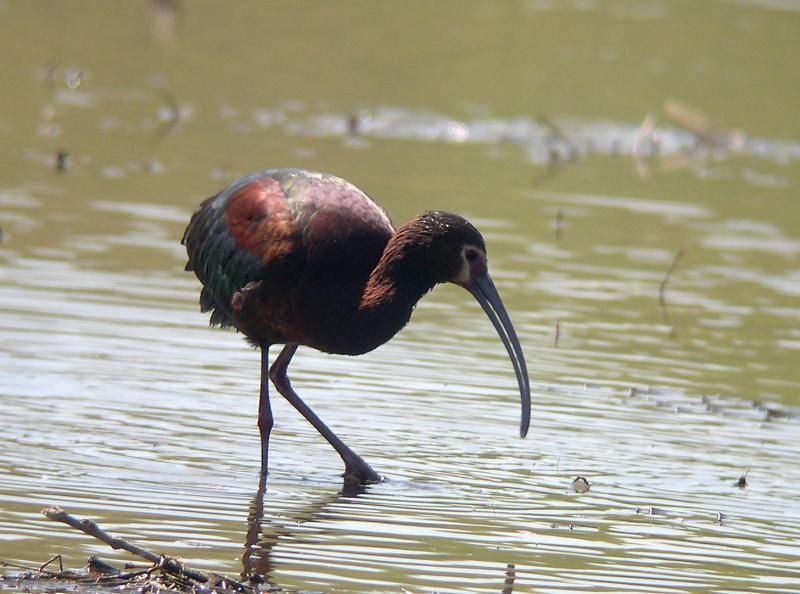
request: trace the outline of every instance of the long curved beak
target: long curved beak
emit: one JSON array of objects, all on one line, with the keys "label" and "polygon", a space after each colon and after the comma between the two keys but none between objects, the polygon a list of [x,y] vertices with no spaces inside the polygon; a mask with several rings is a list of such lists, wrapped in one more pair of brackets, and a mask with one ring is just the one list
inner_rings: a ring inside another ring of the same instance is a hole
[{"label": "long curved beak", "polygon": [[524,356],[515,331],[496,288],[488,273],[475,275],[471,282],[465,287],[478,301],[496,329],[505,347],[512,362],[520,390],[521,406],[520,436],[525,437],[528,431],[530,422],[530,391],[529,380]]}]

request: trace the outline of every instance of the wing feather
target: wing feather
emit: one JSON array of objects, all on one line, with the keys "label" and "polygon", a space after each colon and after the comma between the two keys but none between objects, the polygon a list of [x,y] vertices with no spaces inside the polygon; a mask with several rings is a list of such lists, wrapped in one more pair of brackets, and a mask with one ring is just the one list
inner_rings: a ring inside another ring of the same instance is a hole
[{"label": "wing feather", "polygon": [[[186,247],[189,260],[185,270],[194,271],[203,286],[200,297],[201,312],[211,311],[211,325],[231,326],[231,304],[235,293],[250,283],[263,280],[268,273],[256,248],[265,242],[266,237],[246,236],[250,231],[269,232],[258,224],[270,214],[260,202],[264,202],[267,194],[275,191],[275,184],[264,183],[263,174],[257,174],[243,179],[203,202],[193,215],[181,241]],[[282,195],[272,197],[282,199]]]}]

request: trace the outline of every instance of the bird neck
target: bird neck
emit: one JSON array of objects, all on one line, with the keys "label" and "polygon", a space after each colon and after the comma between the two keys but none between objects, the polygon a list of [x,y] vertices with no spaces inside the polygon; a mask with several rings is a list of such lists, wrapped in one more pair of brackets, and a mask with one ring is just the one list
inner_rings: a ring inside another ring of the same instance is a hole
[{"label": "bird neck", "polygon": [[430,262],[425,256],[425,245],[420,245],[419,222],[415,220],[399,228],[387,244],[378,263],[373,270],[364,289],[359,307],[359,314],[365,324],[381,326],[392,335],[401,329],[408,321],[415,306],[422,296],[434,287],[437,282],[431,269]]}]

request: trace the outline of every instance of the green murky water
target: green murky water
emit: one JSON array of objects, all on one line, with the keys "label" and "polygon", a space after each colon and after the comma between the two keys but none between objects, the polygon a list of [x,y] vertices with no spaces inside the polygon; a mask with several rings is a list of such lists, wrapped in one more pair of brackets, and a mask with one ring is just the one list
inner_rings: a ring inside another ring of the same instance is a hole
[{"label": "green murky water", "polygon": [[[800,205],[800,120],[796,119],[800,14],[792,1],[529,2],[346,3],[183,3],[0,2],[0,48],[4,56],[0,110],[0,560],[35,564],[59,552],[74,567],[93,554],[122,559],[105,546],[39,516],[40,508],[56,503],[154,551],[222,572],[257,571],[282,588],[345,592],[747,591],[788,592],[800,590],[800,418]],[[430,207],[460,212],[476,222],[488,240],[493,273],[527,353],[535,395],[529,439],[517,439],[518,397],[510,364],[493,330],[469,295],[456,287],[440,287],[421,302],[409,327],[387,345],[361,358],[331,357],[301,348],[291,369],[295,387],[328,423],[390,480],[355,497],[341,495],[339,459],[289,406],[276,399],[272,470],[262,509],[256,496],[258,356],[235,334],[208,329],[196,306],[198,283],[183,270],[182,229],[199,200],[250,170],[291,165],[327,171],[348,178],[378,199],[399,224]],[[663,112],[672,96],[743,132],[711,149]],[[588,477],[592,489],[580,495],[569,488],[576,475]],[[640,124],[651,112],[656,131],[640,143]],[[58,150],[66,152],[66,172],[55,171]],[[733,484],[750,467],[745,490]]]}]

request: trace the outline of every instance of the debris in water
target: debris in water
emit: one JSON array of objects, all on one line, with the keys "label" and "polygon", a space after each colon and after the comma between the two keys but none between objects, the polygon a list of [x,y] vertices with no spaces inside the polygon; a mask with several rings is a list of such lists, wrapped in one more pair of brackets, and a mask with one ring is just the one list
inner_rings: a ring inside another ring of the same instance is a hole
[{"label": "debris in water", "polygon": [[584,493],[590,490],[591,486],[588,480],[582,476],[577,476],[572,482],[570,486],[572,490],[578,493]]},{"label": "debris in water", "polygon": [[657,119],[651,112],[646,115],[639,128],[632,149],[632,155],[637,172],[642,180],[651,178],[652,159],[658,157],[660,169],[667,171],[673,171],[696,165],[712,151],[742,152],[746,147],[746,135],[741,131],[728,128],[716,121],[700,109],[673,98],[669,98],[664,101],[663,112],[665,118],[682,128],[692,136],[693,143],[681,149],[678,153],[661,157],[661,137],[657,124]]},{"label": "debris in water", "polygon": [[502,592],[502,594],[513,594],[513,588],[516,576],[515,565],[509,562],[506,566],[504,585]]},{"label": "debris in water", "polygon": [[78,88],[83,82],[85,73],[84,69],[80,68],[81,69],[72,69],[66,73],[65,77],[66,83],[69,89],[74,90]]},{"label": "debris in water", "polygon": [[59,553],[40,566],[38,570],[39,573],[43,572],[47,567],[47,566],[56,561],[58,561],[59,567],[59,572],[63,573],[64,569],[63,568],[63,562],[62,557]]},{"label": "debris in water", "polygon": [[175,128],[181,122],[181,113],[178,101],[165,84],[159,83],[157,89],[165,105],[166,116],[162,118],[163,122],[158,127],[155,132],[153,142],[154,147],[159,145]]},{"label": "debris in water", "polygon": [[55,167],[57,172],[62,173],[66,172],[68,165],[68,160],[69,154],[67,150],[61,147],[57,152],[56,157]]},{"label": "debris in water", "polygon": [[563,133],[561,129],[547,119],[545,115],[541,115],[536,118],[537,122],[548,130],[547,143],[551,148],[549,155],[551,165],[556,164],[562,160],[559,152],[556,148],[559,144],[564,145],[566,152],[565,159],[568,163],[577,160],[579,155],[578,149],[574,142]]},{"label": "debris in water", "polygon": [[740,150],[744,147],[745,137],[743,131],[728,129],[698,108],[694,107],[674,98],[668,98],[665,102],[663,110],[666,117],[696,136],[700,143],[713,148],[721,148],[727,150]]},{"label": "debris in water", "polygon": [[109,564],[96,558],[89,558],[89,572],[60,571],[56,572],[46,569],[48,565],[57,560],[60,564],[60,556],[55,557],[34,571],[30,571],[19,578],[25,580],[50,579],[90,585],[94,587],[102,584],[113,588],[134,587],[139,591],[145,592],[166,590],[185,593],[204,592],[219,594],[257,594],[259,589],[219,574],[202,572],[188,568],[181,561],[166,555],[157,555],[123,539],[111,536],[90,519],[79,520],[59,507],[55,506],[42,510],[42,514],[50,520],[62,522],[100,540],[115,549],[121,549],[146,559],[152,564],[143,569],[127,572],[120,571]]},{"label": "debris in water", "polygon": [[557,348],[559,343],[560,335],[560,323],[558,320],[556,323],[555,330],[554,343],[554,347]]},{"label": "debris in water", "polygon": [[748,467],[743,475],[741,475],[737,481],[732,485],[742,490],[747,488],[747,477],[750,471],[750,467]]},{"label": "debris in water", "polygon": [[675,337],[675,329],[672,325],[669,316],[666,298],[666,290],[672,274],[685,253],[685,250],[682,246],[675,254],[658,288],[658,300],[661,311],[664,324],[670,327],[670,337]]},{"label": "debris in water", "polygon": [[349,136],[356,136],[360,134],[361,130],[361,118],[359,113],[351,113],[347,120],[347,128]]},{"label": "debris in water", "polygon": [[637,507],[636,512],[637,515],[664,516],[668,515],[666,511],[656,507],[643,508]]},{"label": "debris in water", "polygon": [[558,208],[554,221],[554,226],[555,238],[558,242],[561,239],[564,225],[564,217],[562,208]]},{"label": "debris in water", "polygon": [[545,116],[541,115],[536,118],[537,123],[547,130],[544,141],[547,152],[547,169],[532,180],[533,185],[537,186],[556,175],[567,165],[577,160],[580,154],[578,148],[575,143],[564,134],[561,129],[551,122]]}]

